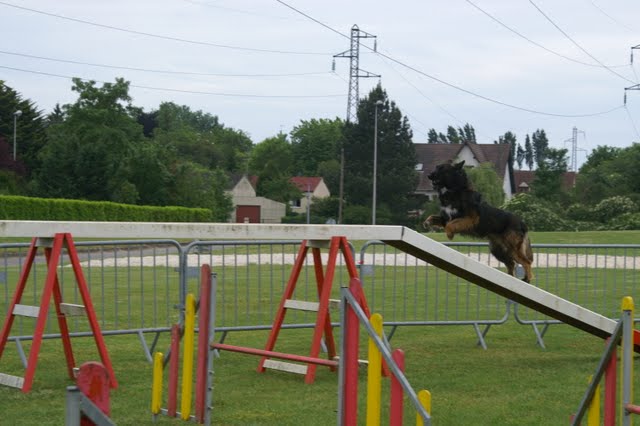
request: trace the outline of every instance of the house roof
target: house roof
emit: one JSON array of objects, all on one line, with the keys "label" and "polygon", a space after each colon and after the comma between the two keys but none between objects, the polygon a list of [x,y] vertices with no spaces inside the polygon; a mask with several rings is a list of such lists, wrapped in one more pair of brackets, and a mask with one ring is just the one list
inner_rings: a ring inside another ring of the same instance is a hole
[{"label": "house roof", "polygon": [[422,192],[433,191],[432,183],[427,176],[435,169],[437,165],[453,160],[465,146],[469,148],[478,162],[479,163],[489,162],[493,164],[499,177],[502,179],[505,175],[509,164],[510,148],[508,144],[484,144],[464,143],[462,144],[414,144],[418,163],[422,165],[422,170],[418,170],[420,174],[420,180],[417,188],[417,192]]},{"label": "house roof", "polygon": [[[535,171],[527,170],[514,170],[514,178],[516,187],[520,187],[525,184],[530,187],[535,178]],[[575,172],[565,172],[561,177],[561,185],[564,190],[572,189],[575,185],[577,173]]]},{"label": "house roof", "polygon": [[301,192],[308,192],[306,191],[314,192],[317,187],[323,179],[322,177],[311,177],[297,176],[289,179],[289,181],[295,185]]},{"label": "house roof", "polygon": [[259,176],[251,175],[249,176],[245,174],[241,174],[237,173],[235,174],[230,174],[229,177],[230,184],[229,189],[232,189],[236,187],[236,186],[242,178],[246,176],[247,179],[255,191],[257,189],[258,177]]}]

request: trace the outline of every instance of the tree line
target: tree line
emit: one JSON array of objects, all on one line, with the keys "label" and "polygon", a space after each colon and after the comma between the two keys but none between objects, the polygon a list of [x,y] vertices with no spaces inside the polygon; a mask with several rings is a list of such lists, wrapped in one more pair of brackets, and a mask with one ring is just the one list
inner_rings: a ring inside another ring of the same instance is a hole
[{"label": "tree line", "polygon": [[[367,223],[371,222],[374,124],[377,117],[377,223],[415,226],[420,220],[408,216],[407,211],[427,211],[430,205],[413,195],[418,181],[413,135],[408,119],[379,84],[358,102],[357,123],[346,122],[338,118],[302,120],[288,134],[280,133],[256,143],[244,131],[225,126],[217,116],[170,102],[163,102],[155,110],[147,111],[134,105],[129,94],[129,83],[122,78],[99,86],[95,82],[74,79],[71,89],[77,96],[75,102],[57,106],[45,116],[34,103],[0,81],[0,194],[107,201],[143,205],[205,207],[216,213],[215,220],[226,221],[233,208],[228,191],[233,176],[245,174],[258,176],[257,195],[287,203],[301,196],[300,191],[288,181],[292,176],[322,176],[333,196],[313,202],[312,219],[316,223],[338,218],[340,180],[343,184],[343,223]],[[536,177],[531,194],[536,200],[558,204],[558,210],[567,210],[570,205],[582,205],[570,211],[586,211],[614,193],[637,203],[638,179],[629,179],[638,172],[619,164],[637,145],[624,149],[601,147],[593,152],[581,170],[574,194],[560,185],[561,176],[567,169],[566,150],[551,149],[545,132],[541,129],[528,136],[521,147],[512,131],[500,136],[493,142],[510,144],[512,166],[536,168]],[[449,126],[446,133],[429,130],[428,143],[477,143],[473,125]],[[484,167],[473,173],[475,180],[489,192],[496,190],[496,181],[486,177],[492,169]],[[12,149],[14,113],[19,110],[23,113],[15,119],[18,138],[15,162]],[[616,164],[617,179],[608,175],[611,161]],[[303,220],[290,213],[285,221]],[[499,204],[503,198],[498,195],[488,197]]]}]

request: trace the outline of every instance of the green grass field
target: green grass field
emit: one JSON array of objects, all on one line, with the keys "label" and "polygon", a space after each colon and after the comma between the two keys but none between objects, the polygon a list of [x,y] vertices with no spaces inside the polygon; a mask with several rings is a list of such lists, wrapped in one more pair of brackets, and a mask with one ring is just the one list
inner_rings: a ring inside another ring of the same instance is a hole
[{"label": "green grass field", "polygon": [[[493,326],[486,337],[487,351],[477,346],[473,326],[421,326],[400,328],[391,340],[392,347],[405,350],[408,379],[415,389],[429,389],[433,398],[433,423],[437,425],[544,425],[567,424],[571,414],[577,407],[604,348],[602,340],[565,325],[552,325],[545,337],[546,350],[539,348],[530,326],[518,324],[511,319],[505,324]],[[319,367],[315,384],[306,385],[301,376],[272,371],[261,374],[256,372],[258,357],[224,352],[214,363],[213,425],[327,425],[336,423],[337,395],[337,373]],[[45,340],[41,349],[33,389],[28,395],[17,390],[0,386],[0,425],[64,425],[64,388],[72,383],[67,376],[62,346],[60,340]],[[118,425],[150,424],[151,366],[145,359],[137,335],[105,337],[120,387],[112,392],[112,417]],[[388,321],[400,312],[416,313],[412,311],[416,299],[428,298],[431,302],[429,315],[457,314],[446,303],[450,291],[461,291],[471,310],[457,315],[499,315],[502,301],[497,298],[492,306],[493,297],[466,283],[454,286],[439,295],[425,292],[420,280],[436,280],[435,276],[421,274],[402,306],[384,303],[393,291],[391,286],[368,296],[374,309],[381,311]],[[272,314],[257,306],[270,288],[254,286],[261,272],[251,268],[240,268],[235,273],[246,281],[248,290],[219,289],[219,304],[223,300],[220,291],[228,291],[227,299],[247,306],[240,318],[243,323],[261,322]],[[640,232],[598,233],[532,233],[533,243],[582,244],[628,244],[640,242]],[[599,281],[613,280],[620,284],[614,291],[580,302],[601,310],[615,312],[620,303],[620,294],[637,289],[639,275],[615,271]],[[312,330],[283,330],[276,349],[297,354],[308,354]],[[224,343],[260,348],[264,346],[268,331],[231,332]],[[152,322],[164,314],[146,306],[142,301],[144,293],[135,288],[136,278],[132,287],[132,304],[121,310],[132,309]],[[23,375],[14,344],[9,342],[0,362],[0,372]],[[98,358],[92,338],[73,338],[77,363]],[[564,284],[557,292],[570,294],[586,279],[583,270],[568,270],[558,280]],[[366,386],[366,368],[360,371],[361,419],[364,419],[364,390]],[[116,309],[105,309],[101,321],[114,322],[118,320]],[[233,312],[223,305],[218,312],[220,320],[232,321]],[[405,411],[405,424],[414,424],[415,414],[408,406]],[[118,296],[113,294],[93,295],[104,298],[118,305]],[[175,424],[181,421],[160,416],[158,424]],[[169,335],[162,335],[158,347],[168,348]],[[482,298],[481,311],[476,313],[476,298]],[[432,238],[442,241],[444,234],[428,234]],[[132,275],[144,281],[143,270]],[[387,397],[389,384],[385,383],[382,390]],[[376,270],[376,275],[396,272]],[[30,344],[26,341],[24,349],[28,352]],[[0,313],[7,309],[0,305]],[[114,271],[95,272],[108,274]]]}]

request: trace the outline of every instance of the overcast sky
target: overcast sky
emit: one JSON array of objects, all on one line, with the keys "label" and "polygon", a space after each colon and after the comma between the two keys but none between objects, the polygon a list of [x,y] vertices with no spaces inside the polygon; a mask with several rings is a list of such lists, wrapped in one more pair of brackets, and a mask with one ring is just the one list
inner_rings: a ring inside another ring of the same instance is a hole
[{"label": "overcast sky", "polygon": [[[349,36],[352,25],[377,37],[378,55],[363,45],[360,51],[360,68],[382,78],[360,79],[360,98],[379,82],[410,121],[415,142],[426,142],[428,129],[446,132],[447,126],[474,125],[479,143],[491,143],[507,131],[513,131],[522,145],[525,135],[544,128],[554,148],[571,148],[572,127],[579,129],[577,160],[579,165],[596,145],[624,147],[640,140],[640,90],[627,90],[627,107],[623,107],[624,89],[640,82],[640,48],[636,52],[635,71],[630,62],[631,47],[640,45],[640,3],[636,0],[396,0],[392,1],[212,0],[130,0],[90,1],[0,0],[0,78],[47,113],[57,104],[74,102],[70,76],[110,83],[118,76],[130,81],[133,104],[150,111],[166,100],[218,116],[225,126],[245,131],[255,143],[281,132],[289,133],[300,121],[315,118],[346,118],[349,68],[349,60],[336,58],[332,74],[333,56],[349,49]],[[373,47],[373,39],[360,39],[365,46]]]}]

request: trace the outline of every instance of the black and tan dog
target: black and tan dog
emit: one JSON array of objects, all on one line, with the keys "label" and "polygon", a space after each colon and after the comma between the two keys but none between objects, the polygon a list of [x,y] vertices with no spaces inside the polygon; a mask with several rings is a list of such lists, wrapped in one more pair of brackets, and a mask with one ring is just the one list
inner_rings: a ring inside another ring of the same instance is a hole
[{"label": "black and tan dog", "polygon": [[530,282],[533,277],[531,266],[533,260],[533,256],[526,224],[517,216],[509,212],[494,207],[482,200],[481,194],[473,189],[463,168],[465,161],[455,164],[447,163],[439,165],[428,177],[432,182],[433,186],[438,192],[441,209],[439,215],[431,215],[425,220],[425,225],[443,227],[449,240],[453,238],[456,233],[478,238],[485,238],[489,240],[490,251],[497,259],[505,264],[510,275],[515,276],[515,265],[519,262],[524,268],[525,274],[524,281]]}]

